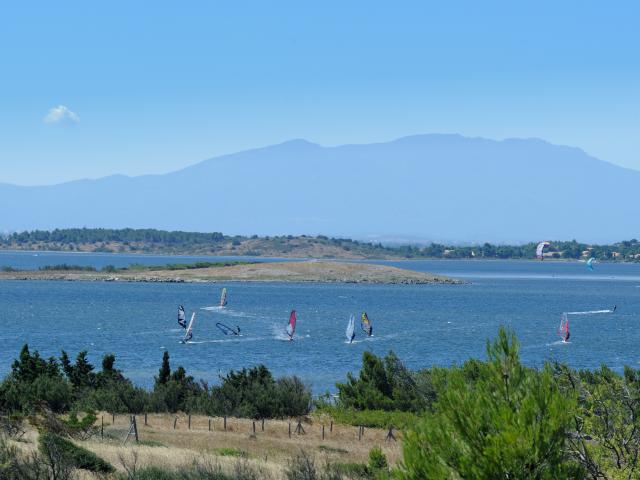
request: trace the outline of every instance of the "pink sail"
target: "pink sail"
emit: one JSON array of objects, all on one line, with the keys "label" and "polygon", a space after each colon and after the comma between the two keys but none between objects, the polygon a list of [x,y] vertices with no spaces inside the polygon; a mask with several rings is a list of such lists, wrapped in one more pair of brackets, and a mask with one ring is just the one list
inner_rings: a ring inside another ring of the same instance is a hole
[{"label": "pink sail", "polygon": [[290,314],[289,322],[286,328],[286,332],[289,337],[290,341],[293,337],[295,331],[297,319],[296,312],[295,310],[292,310]]}]

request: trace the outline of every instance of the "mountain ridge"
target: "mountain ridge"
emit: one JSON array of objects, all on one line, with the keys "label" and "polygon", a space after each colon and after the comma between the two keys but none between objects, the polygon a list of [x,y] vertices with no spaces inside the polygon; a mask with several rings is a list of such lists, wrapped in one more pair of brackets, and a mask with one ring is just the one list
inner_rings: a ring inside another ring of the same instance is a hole
[{"label": "mountain ridge", "polygon": [[171,230],[224,231],[240,234],[329,234],[355,238],[409,236],[427,240],[484,241],[528,241],[532,238],[576,238],[587,241],[608,241],[639,236],[629,220],[638,213],[630,201],[640,180],[640,172],[602,161],[575,147],[556,145],[540,139],[516,139],[494,140],[450,134],[428,134],[403,137],[387,142],[326,147],[300,139],[210,158],[170,173],[135,176],[113,175],[97,179],[76,180],[55,185],[28,187],[0,184],[0,231],[74,226],[158,228]]}]

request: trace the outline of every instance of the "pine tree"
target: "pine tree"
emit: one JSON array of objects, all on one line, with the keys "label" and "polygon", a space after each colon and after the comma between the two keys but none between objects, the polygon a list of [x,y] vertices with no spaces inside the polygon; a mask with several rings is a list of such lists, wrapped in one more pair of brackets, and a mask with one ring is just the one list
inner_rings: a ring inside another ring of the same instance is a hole
[{"label": "pine tree", "polygon": [[161,384],[166,384],[169,380],[171,376],[171,370],[169,360],[169,353],[165,350],[163,354],[162,364],[159,371],[159,375],[156,379],[156,385]]},{"label": "pine tree", "polygon": [[454,478],[494,479],[498,478],[539,479],[562,479],[576,476],[577,466],[567,460],[564,447],[575,406],[575,396],[562,394],[548,365],[541,372],[525,368],[520,362],[516,338],[501,328],[497,341],[487,344],[488,362],[479,364],[479,375],[475,382],[469,380],[462,369],[454,369],[449,373],[445,387],[438,394],[433,413],[429,413],[405,436],[403,448],[403,465],[398,477],[403,479]]}]

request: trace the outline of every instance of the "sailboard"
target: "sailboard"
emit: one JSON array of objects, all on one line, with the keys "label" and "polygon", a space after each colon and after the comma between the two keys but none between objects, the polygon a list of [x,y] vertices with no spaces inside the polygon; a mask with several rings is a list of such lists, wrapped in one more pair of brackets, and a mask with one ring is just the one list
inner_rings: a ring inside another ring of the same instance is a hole
[{"label": "sailboard", "polygon": [[237,326],[235,329],[226,325],[222,323],[216,323],[216,327],[222,331],[225,335],[234,335],[239,336],[240,334],[240,328]]},{"label": "sailboard", "polygon": [[185,335],[181,343],[186,343],[192,339],[193,335],[193,328],[195,320],[195,316],[196,316],[195,312],[193,312],[191,318],[186,330]]},{"label": "sailboard", "polygon": [[590,257],[586,264],[588,269],[593,271],[594,269],[593,263],[595,259],[594,257]]},{"label": "sailboard", "polygon": [[346,330],[346,337],[350,344],[351,343],[352,343],[355,338],[355,316],[351,313]]},{"label": "sailboard", "polygon": [[570,336],[569,329],[569,324],[568,315],[565,313],[563,313],[558,330],[558,334],[561,338],[564,343],[568,342]]},{"label": "sailboard", "polygon": [[550,242],[544,241],[539,243],[538,244],[536,248],[536,258],[542,260],[544,259],[544,248],[550,246]]},{"label": "sailboard", "polygon": [[570,336],[569,329],[569,316],[579,316],[594,315],[614,313],[617,309],[617,305],[614,305],[611,309],[607,309],[584,311],[580,311],[564,312],[561,317],[561,321],[558,330],[558,334],[562,339],[563,342],[567,342]]},{"label": "sailboard", "polygon": [[286,328],[286,332],[289,338],[289,340],[293,340],[293,338],[295,331],[297,320],[296,311],[292,310],[290,314],[289,321],[289,322]]},{"label": "sailboard", "polygon": [[185,312],[184,308],[181,304],[178,309],[178,322],[181,327],[185,329],[187,328],[187,326],[185,318]]},{"label": "sailboard", "polygon": [[590,315],[601,314],[614,313],[617,309],[617,305],[615,305],[610,309],[593,310],[587,311],[579,311],[567,312],[564,314],[569,315]]},{"label": "sailboard", "polygon": [[220,306],[223,307],[227,305],[227,289],[223,287],[220,300]]},{"label": "sailboard", "polygon": [[368,336],[372,336],[372,325],[370,320],[366,312],[363,312],[361,318],[361,328]]}]

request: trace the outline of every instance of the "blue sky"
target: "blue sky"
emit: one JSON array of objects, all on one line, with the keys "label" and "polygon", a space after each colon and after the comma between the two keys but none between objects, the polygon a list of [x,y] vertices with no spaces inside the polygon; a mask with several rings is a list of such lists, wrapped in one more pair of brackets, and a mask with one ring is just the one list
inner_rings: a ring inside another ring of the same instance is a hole
[{"label": "blue sky", "polygon": [[606,161],[640,170],[640,5],[636,2],[555,1],[519,2],[462,1],[440,2],[266,2],[262,1],[190,2],[11,2],[0,7],[0,182],[31,185],[119,173],[131,175],[168,172],[209,157],[301,137],[325,145],[384,141],[416,133],[455,133],[499,139],[510,137],[540,137],[555,143],[577,146]]}]

